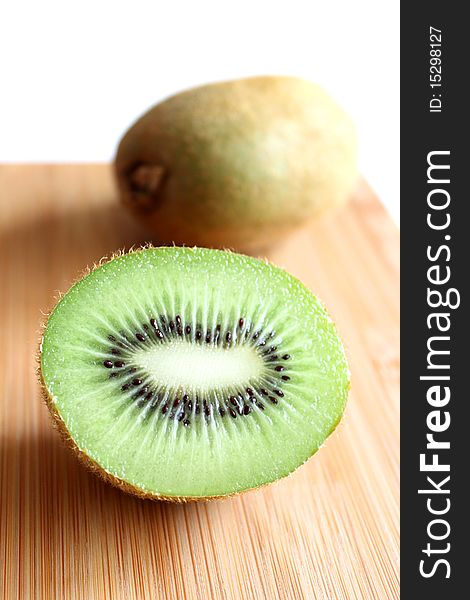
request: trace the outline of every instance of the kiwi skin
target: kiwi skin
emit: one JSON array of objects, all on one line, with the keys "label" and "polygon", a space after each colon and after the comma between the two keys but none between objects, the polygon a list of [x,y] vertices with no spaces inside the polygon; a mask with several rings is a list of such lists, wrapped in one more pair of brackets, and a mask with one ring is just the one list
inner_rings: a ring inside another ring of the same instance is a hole
[{"label": "kiwi skin", "polygon": [[[238,496],[246,492],[259,489],[274,484],[290,475],[306,463],[309,459],[292,471],[274,481],[265,483],[255,487],[221,495],[207,496],[168,496],[156,493],[146,492],[109,472],[84,452],[76,443],[72,437],[63,419],[56,408],[52,397],[44,380],[41,369],[41,357],[43,336],[41,335],[39,342],[37,356],[37,372],[42,398],[48,409],[52,419],[53,426],[58,432],[64,443],[87,469],[98,476],[106,482],[133,496],[143,499],[166,501],[172,503],[183,504],[193,502],[204,502]],[[98,262],[87,268],[72,282],[71,286],[104,264],[111,261],[120,256],[126,254],[126,250],[120,250],[108,257],[104,257]],[[131,248],[127,253],[139,252],[153,247],[150,243],[137,248]],[[334,432],[342,419],[341,414],[328,432],[327,438]],[[42,332],[46,329],[51,310],[47,315],[42,325]],[[56,302],[63,296],[59,293]],[[348,393],[350,388],[350,380],[348,386]]]},{"label": "kiwi skin", "polygon": [[357,177],[355,129],[350,119],[318,85],[293,77],[264,76],[206,85],[180,93],[154,106],[131,127],[120,142],[115,161],[115,169],[122,202],[145,224],[159,242],[233,249],[247,253],[259,253],[285,237],[307,220],[343,203],[347,198]]}]

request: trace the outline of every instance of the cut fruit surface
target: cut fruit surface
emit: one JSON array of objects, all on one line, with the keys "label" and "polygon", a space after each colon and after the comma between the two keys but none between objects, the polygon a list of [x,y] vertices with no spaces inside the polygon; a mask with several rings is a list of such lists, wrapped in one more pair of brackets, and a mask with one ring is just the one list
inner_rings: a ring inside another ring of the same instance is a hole
[{"label": "cut fruit surface", "polygon": [[78,449],[109,476],[125,482],[131,491],[172,499],[188,499],[227,495],[263,485],[287,475],[313,455],[340,420],[346,402],[349,383],[346,358],[334,326],[321,304],[300,282],[282,270],[258,260],[223,251],[171,247],[147,249],[118,257],[94,270],[70,289],[51,312],[41,345],[41,375],[50,408]]}]

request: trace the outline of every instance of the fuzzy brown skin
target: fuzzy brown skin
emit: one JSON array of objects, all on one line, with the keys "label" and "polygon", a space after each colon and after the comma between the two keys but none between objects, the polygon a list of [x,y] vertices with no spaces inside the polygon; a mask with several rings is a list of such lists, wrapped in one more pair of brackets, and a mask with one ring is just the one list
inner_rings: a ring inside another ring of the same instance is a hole
[{"label": "fuzzy brown skin", "polygon": [[318,85],[292,77],[256,77],[203,86],[176,95],[155,106],[133,125],[120,142],[115,163],[118,185],[123,203],[146,224],[160,242],[215,247],[229,247],[242,252],[255,253],[277,242],[307,220],[345,201],[356,179],[356,136],[351,120]]}]

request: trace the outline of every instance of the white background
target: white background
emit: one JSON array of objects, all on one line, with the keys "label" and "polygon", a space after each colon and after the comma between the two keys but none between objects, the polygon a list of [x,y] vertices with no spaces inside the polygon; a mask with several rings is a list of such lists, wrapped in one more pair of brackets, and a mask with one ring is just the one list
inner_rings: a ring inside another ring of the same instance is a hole
[{"label": "white background", "polygon": [[19,0],[3,4],[0,16],[0,162],[45,161],[107,161],[112,159],[118,139],[131,122],[155,102],[184,88],[210,81],[260,74],[290,74],[302,76],[322,84],[353,117],[360,135],[360,168],[398,223],[399,212],[399,0],[323,0],[257,1],[167,0],[114,2],[84,0],[76,2],[46,0],[31,2]]}]

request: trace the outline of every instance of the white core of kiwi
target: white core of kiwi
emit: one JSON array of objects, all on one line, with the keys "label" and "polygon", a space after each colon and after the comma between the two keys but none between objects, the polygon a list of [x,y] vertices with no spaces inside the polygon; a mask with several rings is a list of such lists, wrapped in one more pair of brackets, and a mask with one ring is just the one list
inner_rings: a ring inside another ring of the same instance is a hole
[{"label": "white core of kiwi", "polygon": [[252,380],[260,380],[265,367],[262,358],[251,346],[235,346],[228,348],[221,348],[211,345],[198,345],[186,340],[180,340],[176,339],[164,345],[160,344],[145,348],[133,353],[133,363],[141,367],[156,385],[176,389],[180,388],[197,392],[207,393],[214,389],[232,388],[244,383],[248,385]]}]

